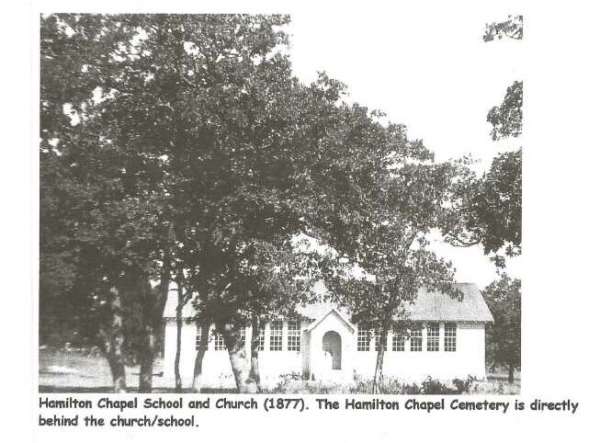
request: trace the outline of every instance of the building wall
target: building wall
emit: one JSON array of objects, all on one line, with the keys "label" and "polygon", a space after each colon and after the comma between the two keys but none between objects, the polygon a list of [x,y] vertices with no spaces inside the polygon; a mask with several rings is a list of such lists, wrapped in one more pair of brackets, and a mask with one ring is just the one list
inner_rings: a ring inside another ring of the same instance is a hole
[{"label": "building wall", "polygon": [[[354,331],[346,325],[334,314],[330,313],[315,327],[310,332],[309,348],[305,350],[309,355],[309,374],[318,378],[323,379],[338,378],[345,380],[351,379],[353,375],[354,360],[353,358],[356,342]],[[323,336],[329,331],[335,331],[341,336],[341,370],[337,371],[324,367],[323,350]]]},{"label": "building wall", "polygon": [[295,374],[299,376],[303,373],[303,358],[302,350],[304,350],[302,332],[307,326],[309,322],[301,322],[300,327],[301,334],[300,337],[300,350],[288,351],[288,321],[283,321],[283,342],[281,351],[270,351],[271,323],[266,323],[265,328],[264,351],[259,352],[259,366],[261,377],[261,381],[265,384],[274,384],[278,382],[281,374]]},{"label": "building wall", "polygon": [[[228,352],[226,350],[218,351],[214,351],[214,338],[211,330],[211,335],[209,341],[209,350],[205,355],[203,362],[203,375],[209,385],[217,387],[235,388],[235,382],[231,370]],[[184,387],[190,386],[193,379],[193,372],[195,360],[197,352],[195,348],[196,340],[196,323],[183,323],[181,338],[180,371]],[[165,351],[163,365],[163,376],[167,379],[174,378],[174,365],[175,361],[177,328],[175,319],[167,319],[165,327]]]},{"label": "building wall", "polygon": [[[457,323],[456,352],[444,352],[444,323],[440,324],[439,336],[440,338],[439,351],[427,351],[427,340],[426,327],[422,333],[422,352],[410,352],[410,340],[405,340],[404,351],[392,351],[392,334],[388,334],[387,350],[384,354],[383,373],[387,375],[415,382],[420,382],[429,376],[443,380],[450,380],[454,378],[465,378],[472,376],[479,378],[485,378],[485,323]],[[356,351],[354,358],[354,363],[357,374],[366,377],[373,377],[376,361],[376,353],[372,339],[370,351]]]},{"label": "building wall", "polygon": [[[282,351],[270,351],[270,337],[271,331],[269,322],[265,327],[264,350],[259,352],[259,366],[262,380],[266,383],[272,384],[277,382],[282,374],[296,374],[301,375],[303,371],[303,338],[301,333],[301,351],[287,351],[287,322],[283,323],[283,342]],[[214,327],[210,328],[208,349],[203,360],[203,382],[213,387],[235,388],[229,357],[227,350],[215,350]],[[184,322],[181,335],[180,372],[184,386],[190,386],[193,379],[193,372],[195,360],[197,354],[196,345],[197,325],[192,322],[188,323]],[[167,319],[165,323],[165,348],[163,364],[163,377],[169,379],[174,378],[174,369],[177,338],[177,327],[175,319]],[[246,353],[250,355],[250,342],[252,330],[249,326],[246,330]],[[309,323],[302,321],[300,331],[304,330]]]},{"label": "building wall", "polygon": [[[260,352],[259,362],[262,380],[266,385],[276,384],[282,374],[309,374],[326,378],[333,374],[318,366],[322,360],[322,337],[329,330],[337,331],[342,337],[342,371],[334,375],[347,379],[357,374],[366,377],[373,377],[376,358],[372,339],[369,351],[357,351],[357,335],[332,316],[328,316],[308,334],[304,331],[309,323],[304,321],[301,325],[301,351],[287,351],[287,322],[284,322],[283,351],[270,351],[270,324],[265,327],[264,351]],[[385,375],[396,377],[409,381],[420,382],[428,376],[445,380],[456,378],[465,378],[470,375],[485,379],[485,323],[457,323],[456,352],[444,352],[444,324],[442,323],[439,330],[440,350],[435,352],[427,352],[427,336],[425,328],[423,332],[423,350],[419,352],[410,352],[410,340],[405,340],[405,351],[392,351],[392,334],[388,334],[383,370]],[[214,351],[215,340],[211,330],[208,350],[205,355],[203,363],[203,384],[213,387],[234,388],[235,384],[231,370],[228,352],[224,350]],[[189,386],[192,380],[195,357],[196,327],[195,323],[184,323],[182,330],[180,369],[184,386]],[[165,378],[173,378],[176,343],[176,323],[174,319],[167,319],[165,326],[165,353],[163,369]],[[246,329],[246,350],[250,353],[251,328]]]}]

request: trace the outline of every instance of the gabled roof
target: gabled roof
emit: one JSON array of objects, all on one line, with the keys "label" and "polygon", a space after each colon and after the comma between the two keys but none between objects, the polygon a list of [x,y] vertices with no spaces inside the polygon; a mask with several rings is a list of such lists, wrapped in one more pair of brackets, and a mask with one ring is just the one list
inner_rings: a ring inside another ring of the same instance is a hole
[{"label": "gabled roof", "polygon": [[[463,294],[463,300],[454,299],[447,295],[440,292],[430,292],[424,289],[420,290],[413,304],[407,306],[408,319],[414,321],[453,321],[476,322],[493,322],[493,317],[480,291],[474,283],[459,283],[455,285]],[[347,322],[352,317],[348,309],[331,303],[315,303],[297,308],[298,313],[304,317],[317,322],[321,320],[333,310],[337,312],[339,316]],[[175,318],[177,305],[177,290],[170,289],[168,297],[163,314],[163,318]],[[193,318],[197,313],[190,301],[182,309],[182,318]]]},{"label": "gabled roof", "polygon": [[310,320],[318,320],[322,318],[327,315],[330,311],[335,310],[343,316],[343,318],[350,319],[351,317],[351,313],[347,307],[341,306],[336,305],[338,304],[327,302],[321,302],[317,303],[313,303],[305,305],[298,305],[296,308],[297,313],[302,317],[306,318]]},{"label": "gabled roof", "polygon": [[[493,317],[480,291],[474,283],[458,283],[453,286],[460,289],[463,294],[462,302],[438,291],[430,292],[423,288],[419,291],[414,303],[407,306],[408,320],[417,321],[454,321],[477,322],[493,322]],[[319,319],[327,315],[332,308],[336,308],[347,318],[353,318],[349,310],[331,303],[316,303],[310,305],[302,306],[297,309],[300,314],[310,319]]]},{"label": "gabled roof", "polygon": [[407,307],[408,316],[410,320],[419,321],[454,321],[477,322],[494,322],[493,317],[480,291],[474,283],[459,283],[454,286],[462,291],[463,297],[462,301],[451,297],[438,291],[434,292],[429,292],[424,289],[420,290],[415,302]]},{"label": "gabled roof", "polygon": [[354,325],[343,315],[335,308],[332,308],[330,311],[320,318],[311,323],[306,329],[308,331],[312,330],[326,319],[328,316],[333,315],[337,317],[353,332],[356,330]]}]

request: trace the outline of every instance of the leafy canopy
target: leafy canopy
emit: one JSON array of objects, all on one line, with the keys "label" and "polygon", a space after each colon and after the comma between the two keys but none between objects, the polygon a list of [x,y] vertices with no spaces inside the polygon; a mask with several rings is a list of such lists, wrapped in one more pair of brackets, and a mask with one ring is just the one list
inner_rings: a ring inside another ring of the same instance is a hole
[{"label": "leafy canopy", "polygon": [[520,368],[521,362],[521,281],[517,279],[512,279],[503,273],[501,278],[490,284],[483,292],[484,297],[494,317],[494,323],[486,328],[487,357],[493,365],[509,365],[515,368]]}]

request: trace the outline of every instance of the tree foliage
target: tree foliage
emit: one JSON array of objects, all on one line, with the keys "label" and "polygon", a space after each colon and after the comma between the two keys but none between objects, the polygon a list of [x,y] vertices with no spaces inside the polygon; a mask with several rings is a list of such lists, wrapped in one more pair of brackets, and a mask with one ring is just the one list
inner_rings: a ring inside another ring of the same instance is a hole
[{"label": "tree foliage", "polygon": [[[330,243],[336,250],[326,268],[326,284],[337,302],[349,307],[356,323],[372,323],[380,337],[387,337],[388,331],[407,326],[406,309],[416,298],[420,289],[439,290],[453,297],[462,296],[454,287],[454,270],[451,263],[429,249],[428,235],[435,229],[445,229],[457,220],[456,215],[458,188],[470,171],[460,162],[434,162],[433,154],[420,143],[408,141],[402,131],[387,133],[389,151],[379,159],[384,165],[378,181],[372,184],[371,197],[361,201],[356,211],[360,216],[348,221],[351,229],[336,230],[336,236]],[[379,345],[373,386],[375,390],[383,373],[384,347]]]},{"label": "tree foliage", "polygon": [[506,21],[498,22],[494,22],[486,24],[485,32],[482,39],[486,42],[492,41],[496,39],[500,40],[504,38],[509,38],[519,40],[523,39],[523,15],[514,15],[516,16],[509,15]]},{"label": "tree foliage", "polygon": [[464,210],[455,214],[462,220],[449,227],[447,237],[451,243],[460,246],[482,245],[486,255],[496,253],[494,258],[498,266],[504,267],[504,259],[500,252],[510,257],[521,254],[522,174],[521,168],[522,160],[522,150],[504,152],[493,159],[490,169],[480,178],[475,178],[461,190],[460,196],[463,200]]},{"label": "tree foliage", "polygon": [[492,126],[491,136],[493,140],[509,137],[517,137],[521,135],[522,131],[523,84],[523,81],[515,81],[512,85],[508,87],[504,99],[500,106],[494,106],[489,112],[487,116],[487,120]]},{"label": "tree foliage", "polygon": [[[494,158],[489,170],[480,178],[472,176],[461,191],[465,210],[460,216],[462,222],[456,223],[446,232],[447,238],[452,244],[459,246],[470,246],[481,244],[486,255],[493,254],[492,258],[498,267],[505,267],[505,256],[511,257],[521,254],[522,180],[522,147],[517,150],[501,153]],[[486,119],[492,126],[491,137],[494,141],[506,138],[518,138],[522,133],[523,81],[516,81],[508,87],[501,105],[490,108]],[[485,42],[505,36],[516,39],[522,39],[523,16],[510,17],[506,22],[487,24],[484,38]]]},{"label": "tree foliage", "polygon": [[[42,225],[50,230],[41,243],[43,277],[49,273],[58,258],[75,266],[83,254],[91,259],[77,270],[93,269],[92,287],[103,288],[120,287],[120,292],[102,291],[108,298],[97,301],[100,306],[110,307],[109,298],[123,296],[130,280],[171,279],[177,267],[186,266],[186,275],[192,282],[201,266],[205,276],[223,275],[238,244],[240,227],[255,228],[251,219],[266,206],[281,216],[274,221],[285,224],[289,210],[268,188],[254,194],[247,192],[260,178],[259,169],[268,167],[288,191],[293,184],[283,167],[287,157],[282,152],[278,157],[266,155],[272,141],[276,147],[290,147],[275,129],[286,126],[285,113],[280,112],[290,96],[289,61],[272,50],[286,41],[285,33],[274,29],[288,21],[282,16],[92,15],[62,14],[42,18],[42,132],[41,153],[42,187]],[[154,305],[153,318],[160,309],[160,303],[153,297],[141,301],[142,306]],[[53,305],[43,284],[41,305]],[[58,215],[50,210],[60,205],[64,222]],[[119,308],[120,312],[131,301],[129,296]],[[61,174],[48,172],[53,164]],[[249,195],[256,198],[250,203],[243,200]],[[50,182],[50,178],[62,178],[58,183]]]},{"label": "tree foliage", "polygon": [[[42,269],[41,306],[52,307],[51,293],[60,296],[80,278],[90,289],[74,300],[84,313],[102,309],[109,325],[119,325],[108,340],[126,347],[141,342],[129,326],[137,324],[142,331],[152,326],[148,319],[160,311],[160,293],[146,286],[151,279],[165,283],[176,277],[201,310],[222,328],[291,309],[309,293],[290,274],[300,261],[311,259],[290,249],[290,240],[301,232],[334,242],[346,228],[357,230],[369,220],[359,202],[372,197],[375,183],[384,173],[380,159],[393,148],[412,149],[392,142],[402,135],[402,127],[384,128],[366,108],[343,103],[344,85],[322,73],[311,85],[303,85],[292,75],[289,57],[284,52],[288,36],[280,29],[290,21],[286,16],[210,15],[97,15],[59,14],[42,17],[41,171],[42,179]],[[53,268],[63,268],[63,279],[52,279]]]},{"label": "tree foliage", "polygon": [[[238,387],[252,379],[241,344],[240,328],[282,315],[294,315],[297,306],[315,300],[311,288],[320,271],[325,272],[334,292],[362,318],[374,319],[387,328],[423,286],[452,292],[452,265],[429,250],[427,236],[433,230],[484,229],[461,216],[465,200],[477,203],[471,213],[491,224],[491,216],[477,213],[491,203],[501,206],[510,186],[503,181],[512,159],[499,160],[489,182],[495,185],[477,187],[489,200],[468,200],[465,185],[473,177],[463,162],[437,162],[419,140],[408,140],[405,126],[379,123],[383,114],[346,101],[346,86],[322,72],[312,84],[304,85],[293,75],[287,50],[286,15],[105,15],[53,14],[41,17],[40,174],[41,178],[40,311],[46,320],[69,304],[70,327],[99,337],[115,373],[123,380],[125,354],[144,359],[140,386],[148,390],[161,313],[170,280],[176,280],[201,313],[200,323],[214,322],[226,341]],[[324,265],[320,256],[294,244],[299,236],[312,237],[336,250],[338,257]],[[375,279],[345,279],[346,267],[356,266]],[[52,329],[62,320],[43,321]]]},{"label": "tree foliage", "polygon": [[501,278],[491,283],[483,292],[484,297],[494,317],[494,323],[486,328],[486,354],[490,363],[494,366],[508,366],[510,383],[514,380],[514,369],[520,369],[521,363],[521,281],[517,279],[512,279],[503,273]]}]

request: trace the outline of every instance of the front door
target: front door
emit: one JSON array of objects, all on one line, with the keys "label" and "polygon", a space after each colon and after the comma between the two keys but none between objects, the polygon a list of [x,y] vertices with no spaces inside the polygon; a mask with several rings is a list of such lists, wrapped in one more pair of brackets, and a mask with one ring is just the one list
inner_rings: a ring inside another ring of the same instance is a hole
[{"label": "front door", "polygon": [[341,337],[338,332],[333,331],[329,331],[323,335],[322,345],[327,369],[333,369],[337,370],[341,369]]}]

